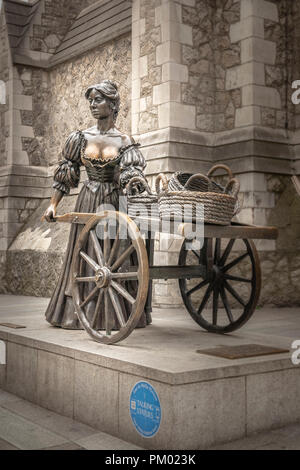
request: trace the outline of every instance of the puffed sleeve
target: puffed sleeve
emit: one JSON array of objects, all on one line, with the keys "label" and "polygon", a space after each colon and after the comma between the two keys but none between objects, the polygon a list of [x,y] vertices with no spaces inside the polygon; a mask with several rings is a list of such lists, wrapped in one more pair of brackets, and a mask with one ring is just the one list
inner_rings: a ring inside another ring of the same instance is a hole
[{"label": "puffed sleeve", "polygon": [[137,143],[133,143],[123,148],[122,153],[122,157],[120,163],[120,185],[124,189],[132,177],[139,176],[144,178],[143,170],[145,169],[146,165],[145,159],[142,154],[138,148],[141,145]]},{"label": "puffed sleeve", "polygon": [[69,194],[70,188],[74,188],[78,186],[80,179],[81,151],[83,145],[85,141],[84,136],[81,131],[77,131],[70,134],[68,138],[62,151],[62,160],[60,160],[58,165],[55,170],[54,175],[54,181],[53,188],[57,189],[61,191],[66,194]]}]

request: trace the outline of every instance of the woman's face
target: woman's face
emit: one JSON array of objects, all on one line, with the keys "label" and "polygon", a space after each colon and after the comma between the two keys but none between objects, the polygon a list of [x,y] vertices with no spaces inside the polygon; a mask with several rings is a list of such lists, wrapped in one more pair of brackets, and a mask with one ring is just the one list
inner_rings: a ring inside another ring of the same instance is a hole
[{"label": "woman's face", "polygon": [[109,101],[102,93],[95,89],[93,89],[90,93],[88,99],[90,105],[90,109],[92,114],[95,119],[104,119],[110,116],[113,112],[113,111],[110,105]]}]

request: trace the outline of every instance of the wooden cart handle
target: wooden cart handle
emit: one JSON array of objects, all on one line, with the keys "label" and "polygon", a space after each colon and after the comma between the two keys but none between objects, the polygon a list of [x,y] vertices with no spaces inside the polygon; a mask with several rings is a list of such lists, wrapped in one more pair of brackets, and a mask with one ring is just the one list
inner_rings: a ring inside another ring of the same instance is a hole
[{"label": "wooden cart handle", "polygon": [[58,222],[68,223],[85,224],[96,214],[92,213],[87,213],[72,212],[61,215],[57,215],[55,218],[55,221]]}]

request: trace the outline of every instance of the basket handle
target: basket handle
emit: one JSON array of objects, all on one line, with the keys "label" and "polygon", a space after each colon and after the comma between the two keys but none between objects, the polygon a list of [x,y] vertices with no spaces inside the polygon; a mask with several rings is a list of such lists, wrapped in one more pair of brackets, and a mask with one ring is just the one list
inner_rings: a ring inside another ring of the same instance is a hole
[{"label": "basket handle", "polygon": [[223,164],[217,164],[212,167],[207,174],[207,177],[210,178],[216,170],[220,169],[224,169],[228,174],[229,178],[231,179],[233,178],[233,174],[231,170],[227,165]]},{"label": "basket handle", "polygon": [[165,191],[163,192],[167,192],[168,188],[168,180],[165,174],[161,173],[156,177],[155,186],[157,195],[158,194],[162,191],[160,191],[160,182],[162,182],[163,191]]},{"label": "basket handle", "polygon": [[149,195],[150,193],[151,195],[151,190],[149,186],[147,181],[139,176],[134,176],[136,177],[131,178],[127,186],[127,191],[129,195],[133,195],[133,191],[132,193],[133,188],[132,187],[134,183],[138,183],[142,185],[143,189],[147,191]]},{"label": "basket handle", "polygon": [[199,178],[203,181],[207,182],[209,185],[210,181],[208,177],[200,173],[199,173],[191,176],[186,183],[185,186],[186,187],[187,185],[190,186],[190,183],[195,180],[198,180],[199,182]]},{"label": "basket handle", "polygon": [[240,184],[238,180],[236,178],[232,178],[227,184],[225,188],[225,193],[228,194],[230,193],[231,196],[235,198],[237,198],[240,188]]}]

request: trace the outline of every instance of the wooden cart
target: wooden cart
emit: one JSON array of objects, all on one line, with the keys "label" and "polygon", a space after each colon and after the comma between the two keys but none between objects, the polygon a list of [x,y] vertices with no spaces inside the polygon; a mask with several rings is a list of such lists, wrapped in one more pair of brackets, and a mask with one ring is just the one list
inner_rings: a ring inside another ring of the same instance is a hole
[{"label": "wooden cart", "polygon": [[[196,247],[191,243],[195,230],[194,224],[181,224],[175,228],[182,239],[182,245],[179,253],[178,264],[173,266],[153,266],[154,232],[174,232],[174,222],[166,229],[163,221],[150,219],[131,219],[122,212],[105,211],[96,214],[78,213],[70,213],[56,217],[57,221],[83,225],[74,252],[72,268],[72,277],[73,301],[78,316],[87,333],[97,342],[111,344],[126,338],[137,325],[143,312],[151,319],[152,287],[152,279],[178,279],[182,299],[192,318],[202,327],[208,331],[218,333],[226,333],[234,331],[248,321],[257,306],[261,285],[260,263],[253,239],[276,239],[278,229],[271,227],[259,227],[233,223],[229,226],[205,225],[201,246]],[[105,329],[101,330],[95,327],[99,313],[104,313]],[[92,299],[95,305],[92,318],[87,316],[86,309]],[[121,242],[125,232],[127,237],[126,247],[120,255]],[[84,275],[87,267],[92,269],[93,275],[88,277]],[[89,283],[89,294],[85,296],[83,285]],[[126,301],[128,318],[125,318],[122,307]],[[86,252],[87,243],[93,247],[93,254]],[[134,284],[134,293],[126,286]],[[111,324],[118,325],[118,329],[112,330]],[[129,257],[135,260],[134,264],[128,262]],[[99,237],[99,227],[101,227],[101,237]]]}]

